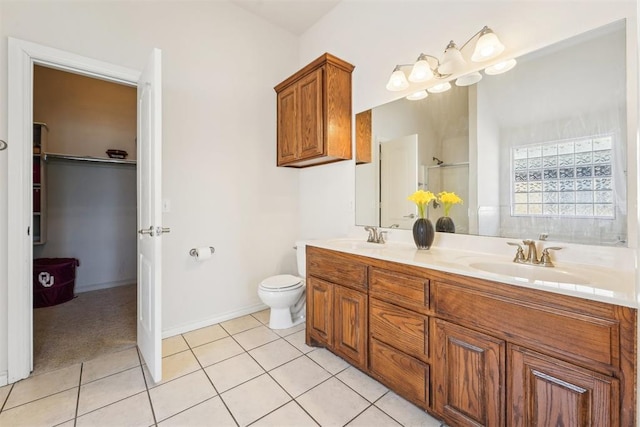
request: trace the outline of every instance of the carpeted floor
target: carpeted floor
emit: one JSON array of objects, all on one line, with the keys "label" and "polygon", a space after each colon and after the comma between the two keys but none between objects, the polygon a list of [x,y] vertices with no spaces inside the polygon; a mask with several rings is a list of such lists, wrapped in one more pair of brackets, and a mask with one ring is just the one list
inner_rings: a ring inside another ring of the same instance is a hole
[{"label": "carpeted floor", "polygon": [[101,355],[136,346],[136,284],[107,289],[80,293],[72,300],[55,306],[33,309],[34,375],[93,359]]}]

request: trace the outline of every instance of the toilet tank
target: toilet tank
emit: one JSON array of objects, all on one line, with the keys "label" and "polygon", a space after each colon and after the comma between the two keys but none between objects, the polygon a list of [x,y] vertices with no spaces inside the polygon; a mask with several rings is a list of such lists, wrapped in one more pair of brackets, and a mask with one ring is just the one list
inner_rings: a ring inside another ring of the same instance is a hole
[{"label": "toilet tank", "polygon": [[304,279],[306,276],[306,241],[296,241],[295,245],[296,249],[296,253],[297,265],[298,275]]}]

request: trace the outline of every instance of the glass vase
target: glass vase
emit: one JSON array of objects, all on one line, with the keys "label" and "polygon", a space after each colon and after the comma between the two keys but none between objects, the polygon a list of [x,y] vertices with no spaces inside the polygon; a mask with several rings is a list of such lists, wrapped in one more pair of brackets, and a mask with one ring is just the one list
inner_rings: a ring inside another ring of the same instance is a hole
[{"label": "glass vase", "polygon": [[443,216],[445,217],[440,217],[436,222],[436,231],[439,232],[455,233],[455,225],[452,219],[453,218],[451,218],[447,216]]},{"label": "glass vase", "polygon": [[434,239],[435,234],[433,226],[430,220],[425,218],[420,218],[415,221],[413,228],[413,236],[416,247],[420,250],[426,250],[430,249]]}]

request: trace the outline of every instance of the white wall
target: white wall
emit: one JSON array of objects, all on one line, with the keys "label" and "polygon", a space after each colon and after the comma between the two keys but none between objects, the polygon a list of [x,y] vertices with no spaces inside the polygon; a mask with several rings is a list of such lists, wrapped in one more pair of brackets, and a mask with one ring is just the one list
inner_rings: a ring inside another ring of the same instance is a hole
[{"label": "white wall", "polygon": [[81,262],[76,271],[75,293],[128,284],[135,283],[137,275],[136,198],[136,168],[131,165],[113,165],[51,159],[47,165],[47,242],[43,245],[34,246],[34,258],[77,258]]},{"label": "white wall", "polygon": [[[7,36],[19,38],[134,69],[141,70],[153,46],[163,49],[163,197],[170,201],[171,211],[164,214],[163,225],[171,228],[171,233],[163,237],[163,332],[170,334],[260,306],[256,291],[259,279],[274,273],[293,271],[295,264],[294,241],[299,235],[298,170],[276,167],[276,119],[274,86],[298,69],[298,38],[225,1],[207,2],[0,2],[0,140],[7,138]],[[7,178],[7,151],[0,153],[0,379],[7,368],[7,265]],[[187,254],[192,247],[215,245],[216,255],[205,263],[197,263]],[[9,140],[10,150],[21,142]]]},{"label": "white wall", "polygon": [[[386,91],[385,85],[395,65],[413,62],[421,52],[439,55],[451,38],[460,44],[485,25],[492,27],[506,46],[505,55],[517,56],[622,18],[629,18],[632,29],[636,24],[636,1],[563,1],[541,2],[499,1],[370,1],[344,0],[317,24],[300,37],[300,62],[305,63],[326,51],[330,52],[355,65],[353,76],[353,109],[355,113],[383,104],[404,95]],[[330,199],[309,199],[301,205],[302,234],[309,236],[344,233],[354,224],[354,215],[348,208],[354,203],[353,185],[347,185],[353,178],[354,162],[337,163],[331,170],[301,171],[301,195],[331,192]],[[318,210],[329,208],[334,214],[325,218],[317,215]],[[634,193],[635,184],[631,183],[629,190]],[[628,90],[637,90],[635,85]]]}]

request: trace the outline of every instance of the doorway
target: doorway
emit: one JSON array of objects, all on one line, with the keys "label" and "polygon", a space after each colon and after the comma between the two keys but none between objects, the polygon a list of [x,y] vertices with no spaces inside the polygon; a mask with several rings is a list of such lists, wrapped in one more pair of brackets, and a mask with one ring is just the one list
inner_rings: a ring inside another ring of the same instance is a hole
[{"label": "doorway", "polygon": [[33,248],[32,243],[32,186],[33,66],[38,65],[137,87],[137,148],[138,156],[137,191],[138,209],[137,228],[142,231],[137,239],[137,344],[154,380],[161,380],[161,238],[163,230],[161,222],[161,53],[157,48],[153,50],[144,70],[140,72],[34,43],[8,38],[8,135],[14,149],[9,151],[8,174],[8,201],[10,208],[8,214],[8,243],[11,250],[8,254],[7,336],[7,373],[6,382],[11,383],[28,377],[33,368],[32,273]]},{"label": "doorway", "polygon": [[[119,351],[136,345],[136,235],[132,232],[136,226],[136,88],[35,64],[33,72],[34,169],[41,173],[34,173],[34,229],[33,236],[34,278],[40,271],[44,278],[57,271],[59,280],[54,283],[34,281],[33,335],[33,373],[37,374],[93,359],[103,354]],[[76,271],[75,280],[70,283],[63,267],[70,272]]]}]

